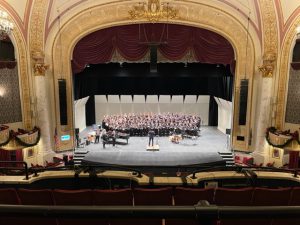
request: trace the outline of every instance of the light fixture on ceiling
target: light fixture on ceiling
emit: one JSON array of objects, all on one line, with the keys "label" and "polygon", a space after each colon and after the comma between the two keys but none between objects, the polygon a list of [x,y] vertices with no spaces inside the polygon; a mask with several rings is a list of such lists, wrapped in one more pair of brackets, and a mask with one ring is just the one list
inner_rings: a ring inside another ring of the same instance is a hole
[{"label": "light fixture on ceiling", "polygon": [[6,39],[9,34],[10,36],[10,34],[14,27],[13,23],[9,21],[7,12],[6,12],[2,10],[0,10],[0,40],[2,40]]},{"label": "light fixture on ceiling", "polygon": [[176,18],[178,14],[178,10],[173,8],[174,7],[169,6],[169,3],[160,3],[160,0],[148,0],[148,3],[144,2],[137,4],[139,5],[133,6],[133,9],[129,11],[129,16],[130,14],[131,19],[135,20],[140,19],[146,19],[151,22],[153,23],[157,22],[162,19],[172,19]]}]

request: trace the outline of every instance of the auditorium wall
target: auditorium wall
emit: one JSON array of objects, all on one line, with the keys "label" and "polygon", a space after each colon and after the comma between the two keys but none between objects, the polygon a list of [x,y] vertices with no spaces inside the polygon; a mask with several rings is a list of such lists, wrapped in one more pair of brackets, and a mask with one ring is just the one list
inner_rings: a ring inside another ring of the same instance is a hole
[{"label": "auditorium wall", "polygon": [[0,69],[0,116],[0,124],[8,124],[22,122],[21,100],[20,99],[19,84],[18,71],[16,66],[15,68],[11,69],[6,68]]},{"label": "auditorium wall", "polygon": [[145,113],[149,112],[156,113],[163,113],[167,112],[176,113],[182,113],[186,114],[199,115],[201,118],[201,125],[208,125],[209,101],[209,96],[195,96],[187,96],[179,95],[175,96],[165,95],[157,96],[159,95],[150,95],[146,96],[142,95],[134,95],[132,100],[132,95],[108,95],[106,98],[106,95],[95,95],[95,105],[96,123],[100,125],[105,115],[136,113]]}]

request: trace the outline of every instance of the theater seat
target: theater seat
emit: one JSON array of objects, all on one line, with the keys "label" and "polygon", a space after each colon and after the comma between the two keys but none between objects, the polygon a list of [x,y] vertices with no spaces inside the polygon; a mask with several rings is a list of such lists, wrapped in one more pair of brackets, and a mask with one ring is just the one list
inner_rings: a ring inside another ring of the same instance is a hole
[{"label": "theater seat", "polygon": [[[275,189],[259,188],[255,188],[254,191],[253,195],[252,204],[254,206],[287,206],[289,203],[291,191],[291,188],[281,188]],[[265,218],[267,219],[253,219],[249,220],[249,223],[252,222],[252,224],[264,225],[265,224],[286,224],[286,221],[281,219],[277,220],[279,219]]]},{"label": "theater seat", "polygon": [[[53,193],[54,201],[55,205],[84,205],[88,206],[93,204],[92,197],[92,191],[88,189],[89,190],[54,190]],[[108,220],[102,219],[85,219],[59,218],[58,221],[59,225],[109,225]]]},{"label": "theater seat", "polygon": [[196,188],[192,188],[176,187],[175,191],[174,192],[174,199],[175,205],[194,205],[198,203],[200,199],[201,200],[205,200],[209,202],[211,204],[213,203],[214,193],[214,188],[209,188],[205,189],[201,188],[202,189]]},{"label": "theater seat", "polygon": [[[172,188],[168,187],[164,188],[150,189],[136,188],[134,191],[134,205],[172,205]],[[136,219],[132,222],[134,223],[126,224],[127,225],[161,225],[162,223],[162,219],[156,219],[145,218],[141,219]]]},{"label": "theater seat", "polygon": [[253,188],[243,188],[237,189],[221,188],[217,188],[215,194],[215,204],[219,206],[249,206],[251,203],[253,192]]},{"label": "theater seat", "polygon": [[92,193],[93,204],[96,205],[125,205],[132,206],[133,204],[133,195],[131,189],[121,189],[117,190],[94,190]]},{"label": "theater seat", "polygon": [[[52,205],[54,204],[51,190],[44,189],[42,190],[19,189],[18,192],[17,192],[22,205]],[[56,219],[50,218],[38,218],[34,217],[29,218],[27,217],[22,219],[23,220],[23,224],[38,225],[42,224],[43,225],[56,225],[57,223]]]},{"label": "theater seat", "polygon": [[[17,205],[21,204],[16,191],[17,190],[8,188],[9,189],[0,189],[0,204],[5,204]],[[0,216],[0,225],[5,225],[9,224],[18,225],[22,225],[22,219],[16,218],[12,215],[11,216],[7,215],[5,216]]]}]

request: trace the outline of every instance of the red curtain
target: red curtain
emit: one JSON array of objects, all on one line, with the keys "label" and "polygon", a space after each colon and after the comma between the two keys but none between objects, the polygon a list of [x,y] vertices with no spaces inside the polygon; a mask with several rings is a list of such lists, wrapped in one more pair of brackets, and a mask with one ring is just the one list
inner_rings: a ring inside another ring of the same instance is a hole
[{"label": "red curtain", "polygon": [[11,69],[15,68],[15,67],[17,63],[16,61],[0,61],[0,69],[6,68]]},{"label": "red curtain", "polygon": [[[23,161],[23,154],[22,149],[14,151],[11,151],[0,149],[0,161]],[[4,163],[0,163],[0,167],[11,167],[15,166],[19,167],[23,167],[23,164],[16,164]],[[15,159],[11,159],[14,158],[14,154],[15,155]]]},{"label": "red curtain", "polygon": [[[5,150],[1,149],[0,150],[0,161],[9,161],[11,160],[10,151]],[[0,167],[8,167],[12,165],[5,163],[0,163]]]},{"label": "red curtain", "polygon": [[291,169],[298,168],[299,158],[299,152],[297,151],[290,151],[289,154],[289,168]]},{"label": "red curtain", "polygon": [[84,69],[85,65],[90,64],[108,63],[111,59],[114,51],[118,51],[122,57],[129,61],[137,61],[143,58],[148,51],[151,44],[159,43],[158,49],[164,57],[172,61],[179,60],[184,57],[189,50],[193,51],[196,58],[200,63],[223,64],[231,64],[234,60],[234,52],[232,46],[225,38],[218,34],[204,29],[180,25],[168,24],[143,24],[139,25],[129,25],[109,28],[97,31],[88,35],[80,40],[75,47],[73,54],[72,65],[74,73],[78,73]]}]

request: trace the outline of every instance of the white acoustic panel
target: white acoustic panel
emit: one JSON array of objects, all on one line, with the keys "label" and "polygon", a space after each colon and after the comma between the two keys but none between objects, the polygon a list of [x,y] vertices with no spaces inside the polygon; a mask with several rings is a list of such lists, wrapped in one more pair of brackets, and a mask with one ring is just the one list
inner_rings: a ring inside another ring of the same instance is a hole
[{"label": "white acoustic panel", "polygon": [[121,103],[132,103],[132,96],[130,95],[121,95]]},{"label": "white acoustic panel", "polygon": [[107,100],[106,95],[95,95],[95,103],[107,103]]},{"label": "white acoustic panel", "polygon": [[210,96],[208,95],[200,95],[199,97],[198,95],[197,103],[209,103]]},{"label": "white acoustic panel", "polygon": [[158,103],[158,96],[156,95],[147,95],[146,99],[146,103]]},{"label": "white acoustic panel", "polygon": [[159,103],[170,103],[171,101],[171,96],[169,95],[160,95],[159,99]]},{"label": "white acoustic panel", "polygon": [[173,95],[171,101],[173,103],[183,103],[183,95]]},{"label": "white acoustic panel", "polygon": [[191,104],[196,103],[197,99],[197,96],[195,95],[186,95],[184,101],[184,103],[193,103]]},{"label": "white acoustic panel", "polygon": [[119,95],[108,95],[108,103],[120,103]]},{"label": "white acoustic panel", "polygon": [[86,98],[76,100],[74,103],[75,107],[75,127],[78,128],[79,128],[80,132],[84,130],[86,127],[86,116],[85,105],[89,97],[84,97]]},{"label": "white acoustic panel", "polygon": [[143,95],[134,95],[133,98],[133,102],[136,103],[145,103],[145,96]]},{"label": "white acoustic panel", "polygon": [[226,133],[226,129],[231,128],[232,109],[232,103],[223,99],[215,97],[214,97],[218,105],[218,129],[225,134]]}]

